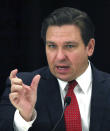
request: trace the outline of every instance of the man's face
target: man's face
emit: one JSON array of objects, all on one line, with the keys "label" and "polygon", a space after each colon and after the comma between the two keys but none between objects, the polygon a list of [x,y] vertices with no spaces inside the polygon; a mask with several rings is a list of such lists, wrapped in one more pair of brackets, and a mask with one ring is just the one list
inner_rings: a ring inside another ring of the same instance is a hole
[{"label": "man's face", "polygon": [[86,69],[88,65],[88,56],[90,56],[93,54],[95,42],[94,43],[94,39],[91,39],[88,44],[88,46],[85,46],[80,33],[80,29],[77,26],[73,25],[65,25],[61,26],[49,26],[47,30],[46,37],[46,54],[49,67],[52,74],[56,77],[64,81],[70,81],[76,78],[82,74]]}]

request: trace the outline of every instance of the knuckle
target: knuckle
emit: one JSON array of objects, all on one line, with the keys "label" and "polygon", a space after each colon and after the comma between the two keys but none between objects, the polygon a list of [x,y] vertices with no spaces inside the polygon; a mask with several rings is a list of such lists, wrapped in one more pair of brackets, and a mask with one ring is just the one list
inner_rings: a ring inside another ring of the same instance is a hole
[{"label": "knuckle", "polygon": [[23,84],[22,83],[22,79],[20,79],[18,78],[19,83]]},{"label": "knuckle", "polygon": [[22,90],[22,86],[20,85],[13,84],[11,87],[11,92],[20,92]]},{"label": "knuckle", "polygon": [[11,84],[19,84],[19,85],[23,83],[22,80],[23,79],[17,78],[12,78],[11,80]]}]

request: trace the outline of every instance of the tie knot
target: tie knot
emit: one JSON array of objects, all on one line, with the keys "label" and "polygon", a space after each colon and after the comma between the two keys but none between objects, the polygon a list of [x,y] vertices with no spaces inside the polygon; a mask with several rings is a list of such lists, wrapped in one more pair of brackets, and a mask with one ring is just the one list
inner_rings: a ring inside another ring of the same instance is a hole
[{"label": "tie knot", "polygon": [[69,86],[69,90],[70,88],[74,89],[77,84],[78,84],[76,80],[72,80],[74,81],[68,82]]}]

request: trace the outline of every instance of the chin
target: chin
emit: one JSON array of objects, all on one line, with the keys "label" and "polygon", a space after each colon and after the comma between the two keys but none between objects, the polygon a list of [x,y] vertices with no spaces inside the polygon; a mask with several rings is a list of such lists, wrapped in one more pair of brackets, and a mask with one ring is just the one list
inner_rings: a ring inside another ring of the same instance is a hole
[{"label": "chin", "polygon": [[70,77],[66,74],[62,74],[62,75],[58,73],[54,72],[51,73],[57,78],[63,81],[71,81]]},{"label": "chin", "polygon": [[56,76],[57,78],[63,81],[67,81],[68,82],[74,80],[75,79],[74,75],[73,77],[65,76]]},{"label": "chin", "polygon": [[56,77],[59,79],[63,81],[68,81],[70,80],[66,77],[67,78],[63,77]]}]

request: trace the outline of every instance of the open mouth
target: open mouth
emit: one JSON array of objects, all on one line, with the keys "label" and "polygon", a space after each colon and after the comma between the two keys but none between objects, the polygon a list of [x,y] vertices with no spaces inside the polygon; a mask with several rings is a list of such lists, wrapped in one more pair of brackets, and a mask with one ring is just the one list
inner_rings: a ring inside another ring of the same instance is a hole
[{"label": "open mouth", "polygon": [[57,68],[61,70],[69,68],[69,66],[56,66]]},{"label": "open mouth", "polygon": [[56,71],[59,73],[67,73],[69,70],[69,66],[56,66]]}]

